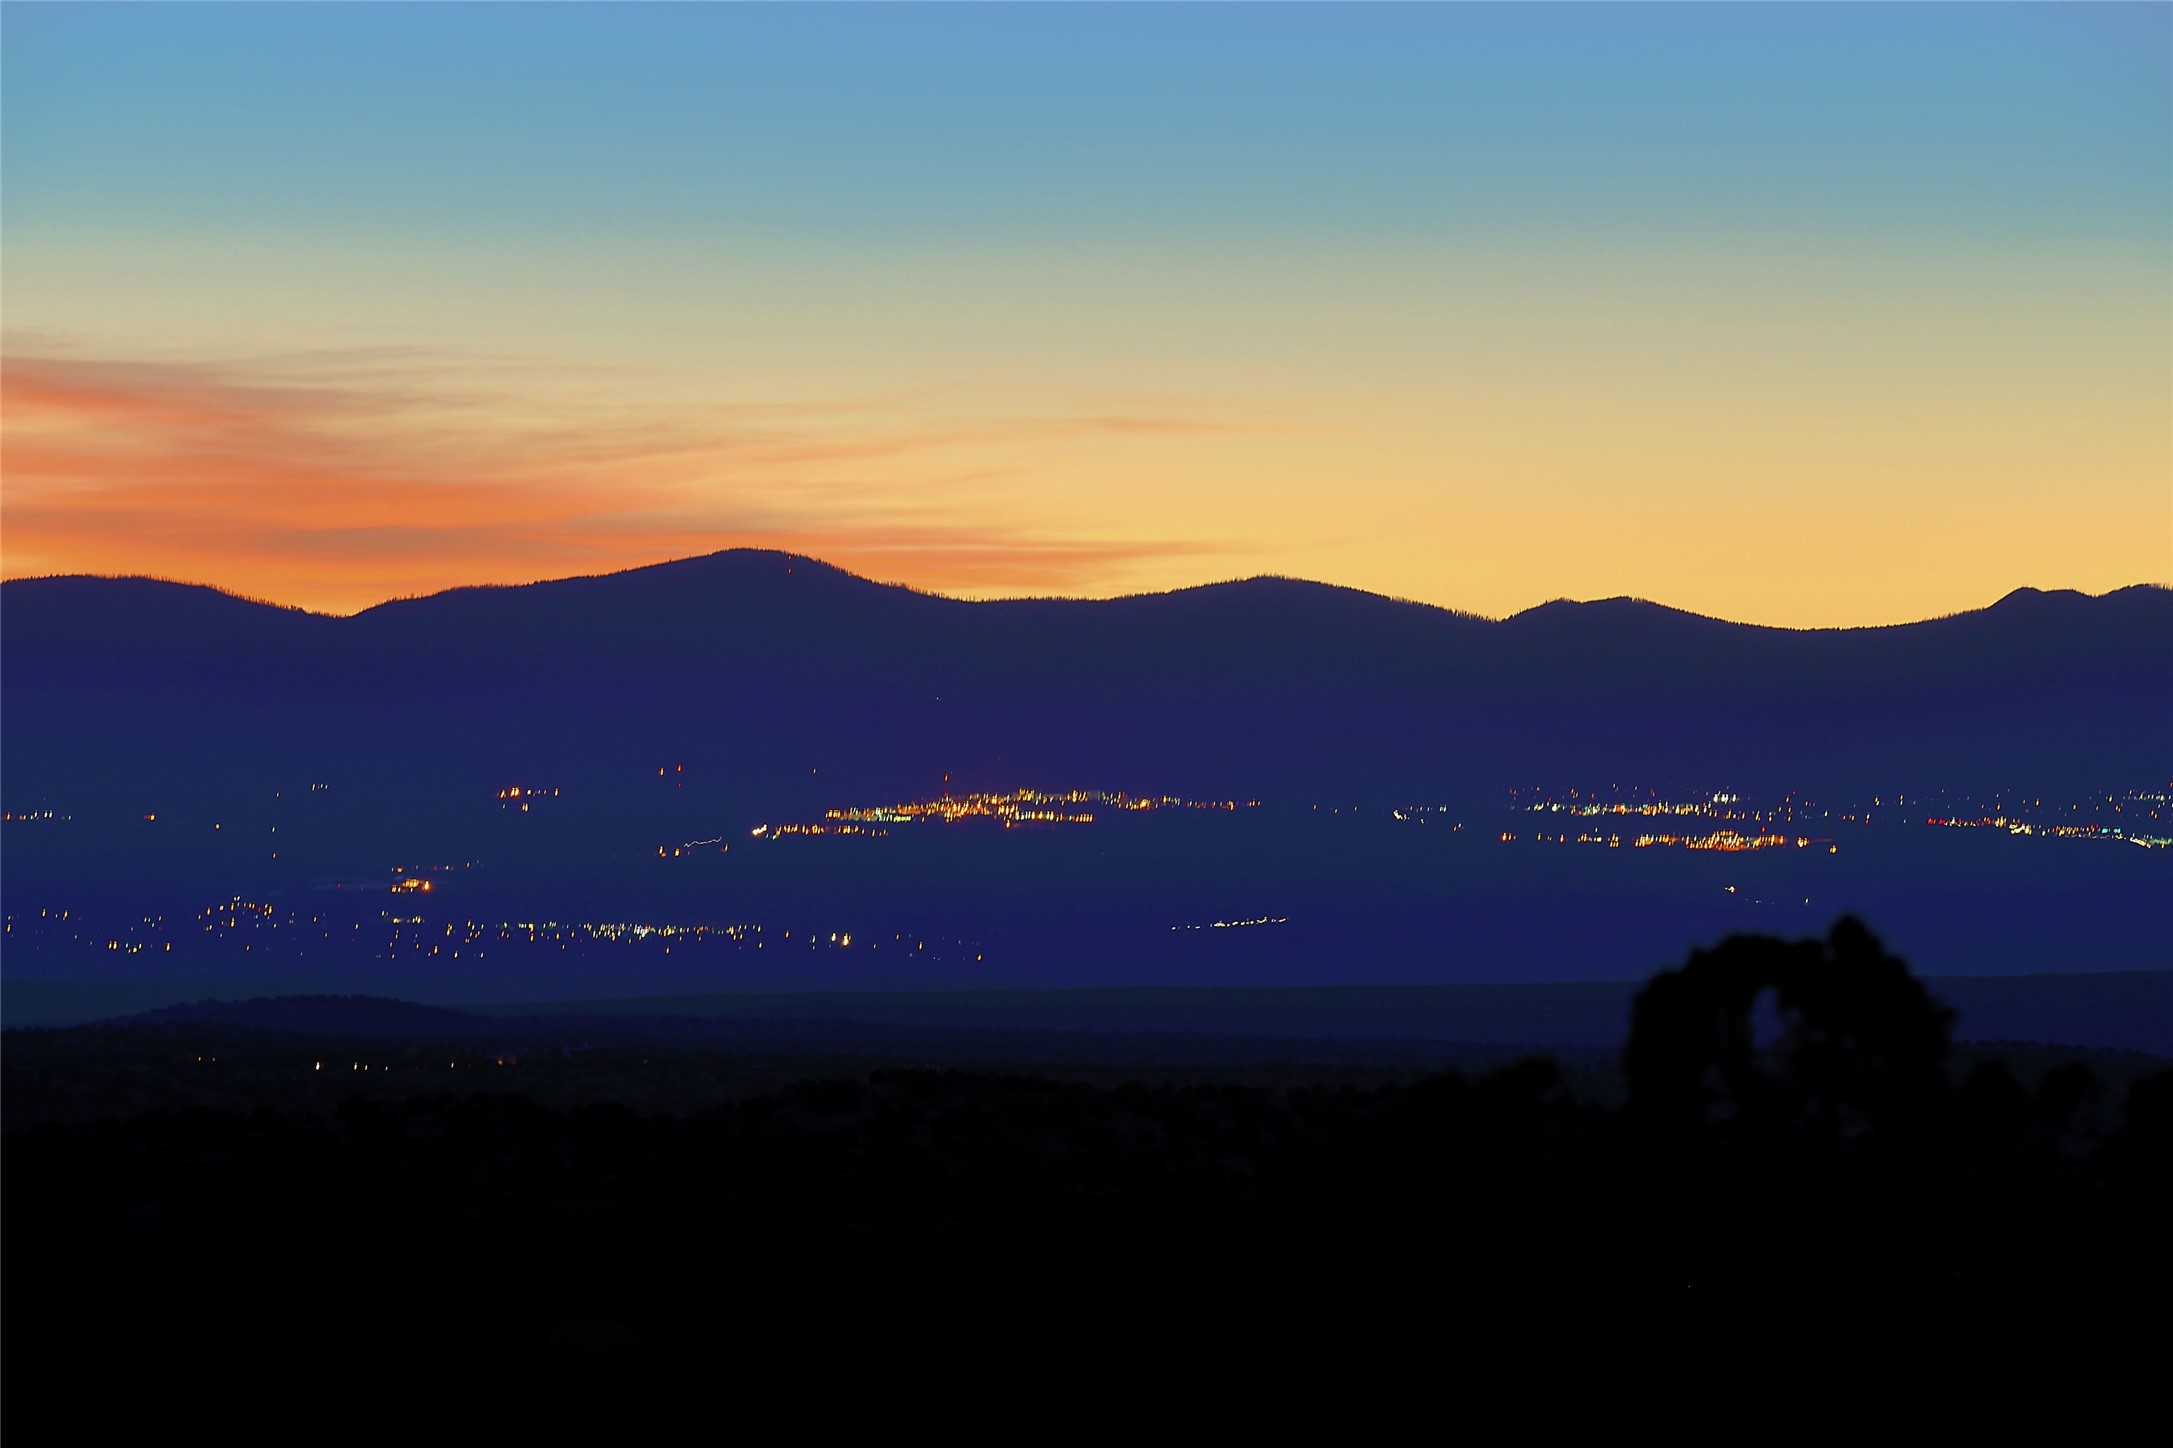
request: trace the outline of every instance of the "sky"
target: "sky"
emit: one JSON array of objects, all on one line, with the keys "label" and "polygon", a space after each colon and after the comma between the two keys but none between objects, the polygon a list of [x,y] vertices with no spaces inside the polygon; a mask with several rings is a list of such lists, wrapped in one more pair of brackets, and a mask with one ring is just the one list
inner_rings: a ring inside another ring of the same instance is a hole
[{"label": "sky", "polygon": [[450,586],[594,573],[742,545],[809,553],[869,576],[963,596],[1116,595],[1275,572],[1501,616],[1552,598],[1633,595],[1738,620],[1803,627],[1889,623],[1983,606],[2019,585],[2104,589],[2173,578],[2173,6],[1145,6],[6,5],[0,18],[0,572],[151,573],[335,613]]}]

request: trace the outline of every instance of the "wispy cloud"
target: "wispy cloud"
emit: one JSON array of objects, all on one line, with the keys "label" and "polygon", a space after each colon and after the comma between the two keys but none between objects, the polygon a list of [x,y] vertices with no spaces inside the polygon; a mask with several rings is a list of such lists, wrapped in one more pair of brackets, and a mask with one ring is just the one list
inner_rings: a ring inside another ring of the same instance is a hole
[{"label": "wispy cloud", "polygon": [[667,406],[626,402],[587,385],[592,379],[502,360],[397,347],[209,361],[101,357],[15,345],[0,360],[0,560],[9,576],[67,571],[142,572],[194,579],[319,607],[345,609],[428,588],[629,566],[731,546],[768,546],[819,555],[853,569],[938,590],[1063,592],[1105,586],[1134,562],[1221,551],[1200,540],[1072,535],[1001,502],[1022,451],[1070,439],[1204,435],[1233,430],[1220,420],[1168,410],[987,419],[945,416],[870,399]]}]

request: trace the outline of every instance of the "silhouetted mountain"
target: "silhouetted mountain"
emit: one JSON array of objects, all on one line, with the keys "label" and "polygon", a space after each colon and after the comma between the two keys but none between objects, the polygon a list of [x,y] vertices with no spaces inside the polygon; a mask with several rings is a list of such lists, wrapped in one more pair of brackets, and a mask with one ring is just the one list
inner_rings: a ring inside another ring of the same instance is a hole
[{"label": "silhouetted mountain", "polygon": [[[805,557],[739,550],[605,576],[441,593],[335,618],[246,602],[208,589],[136,579],[11,580],[0,594],[7,805],[61,809],[118,827],[152,813],[268,832],[270,794],[328,784],[325,819],[374,864],[398,841],[433,850],[505,784],[562,788],[584,843],[657,840],[675,828],[951,790],[1030,784],[1280,800],[1433,798],[1520,783],[1756,780],[1774,787],[1854,791],[1890,784],[2045,789],[2164,777],[2173,700],[2173,591],[2143,585],[2098,597],[2019,590],[1988,609],[1900,627],[1801,631],[1737,625],[1627,599],[1551,603],[1499,622],[1324,585],[1265,578],[1116,600],[957,601],[866,581]],[[77,860],[80,867],[127,869],[152,846],[135,837]]]}]

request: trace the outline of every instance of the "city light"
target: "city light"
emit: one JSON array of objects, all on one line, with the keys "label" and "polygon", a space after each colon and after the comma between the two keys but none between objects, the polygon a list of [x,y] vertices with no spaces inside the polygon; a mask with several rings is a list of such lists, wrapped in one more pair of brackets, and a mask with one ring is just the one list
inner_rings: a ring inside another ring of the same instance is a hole
[{"label": "city light", "polygon": [[935,798],[889,805],[852,806],[827,810],[821,821],[758,825],[751,837],[772,839],[795,835],[887,835],[889,826],[933,821],[952,824],[980,820],[997,821],[1004,829],[1036,825],[1085,825],[1097,822],[1097,810],[1136,815],[1159,810],[1234,811],[1259,808],[1260,800],[1192,800],[1171,795],[1135,796],[1128,793],[1077,789],[1055,792],[1023,788],[1005,793],[979,792],[956,796],[947,792]]}]

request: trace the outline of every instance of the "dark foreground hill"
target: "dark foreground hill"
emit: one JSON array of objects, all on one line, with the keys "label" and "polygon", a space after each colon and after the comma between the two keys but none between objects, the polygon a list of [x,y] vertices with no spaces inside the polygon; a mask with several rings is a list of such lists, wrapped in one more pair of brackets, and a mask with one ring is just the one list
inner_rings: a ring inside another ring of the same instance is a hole
[{"label": "dark foreground hill", "polygon": [[[1451,1070],[1483,1075],[1542,1051],[1562,1069],[1564,1089],[1579,1100],[1619,1107],[1626,1091],[1617,1059],[1637,986],[1497,991],[1494,1002],[1472,1002],[1470,990],[1231,991],[1223,1002],[1184,992],[1056,992],[925,999],[841,996],[598,1003],[541,1014],[468,1014],[358,997],[201,1002],[88,1026],[8,1029],[0,1056],[0,1125],[8,1131],[124,1119],[148,1111],[333,1112],[352,1099],[394,1104],[451,1096],[516,1094],[557,1109],[611,1104],[679,1117],[806,1083],[908,1069],[1019,1075],[1089,1085],[1380,1088]],[[2059,1042],[2058,1024],[1964,1010],[1949,1071],[1959,1081],[1979,1062],[2001,1062],[2032,1088],[2053,1071],[2081,1066],[2102,1085],[2091,1116],[2113,1111],[2133,1083],[2168,1069],[2173,1053]],[[1948,1005],[1967,997],[1945,980],[1930,983]],[[1414,1003],[1410,995],[1468,998]]]},{"label": "dark foreground hill", "polygon": [[162,1405],[242,1380],[373,1399],[488,1386],[497,1410],[549,1409],[596,1389],[618,1414],[687,1383],[808,1381],[839,1365],[898,1364],[946,1382],[1040,1365],[1069,1380],[1087,1362],[1174,1361],[1193,1374],[1275,1362],[1293,1371],[1464,1371],[1538,1365],[1560,1391],[1566,1362],[1631,1364],[1664,1402],[1746,1381],[1853,1391],[1883,1363],[1937,1376],[2087,1369],[2116,1384],[2149,1367],[2155,1321],[2173,1276],[2163,1225],[2173,1206],[2173,1074],[2109,1083],[2073,1061],[2036,1074],[1951,1057],[1949,1013],[1858,926],[1846,921],[1824,942],[1733,938],[1651,981],[1635,1001],[1618,1105],[1577,1093],[1553,1063],[1334,1084],[1124,1084],[922,1069],[801,1082],[683,1115],[470,1090],[378,1099],[358,1090],[334,1109],[183,1110],[9,1134],[7,1347],[10,1422],[40,1420],[116,1379]]},{"label": "dark foreground hill", "polygon": [[207,1025],[334,1036],[407,1036],[453,1032],[485,1024],[480,1018],[458,1011],[387,998],[359,996],[284,996],[238,1000],[202,1000],[163,1007],[120,1019],[117,1025],[145,1027]]},{"label": "dark foreground hill", "polygon": [[958,789],[1038,784],[1224,797],[1414,799],[1537,781],[1759,781],[1781,788],[1867,792],[1884,782],[2049,790],[2164,777],[2173,700],[2173,591],[2139,586],[2100,597],[2021,590],[1980,611],[1890,628],[1794,631],[1729,624],[1631,600],[1552,604],[1497,622],[1321,585],[1266,578],[1117,601],[959,602],[872,583],[803,557],[736,551],[602,577],[444,593],[333,619],[145,579],[11,580],[0,594],[0,722],[10,806],[68,812],[82,845],[68,869],[125,873],[149,868],[145,823],[190,829],[261,867],[315,848],[291,820],[275,842],[273,795],[323,789],[323,830],[375,870],[409,850],[473,849],[495,791],[510,784],[556,788],[564,857],[606,870],[606,846],[648,849],[678,828]]},{"label": "dark foreground hill", "polygon": [[[714,1027],[779,1028],[812,1025],[1110,1039],[1160,1037],[1342,1045],[1388,1042],[1514,1049],[1612,1049],[1620,1040],[1638,984],[1630,981],[1271,987],[1108,987],[1088,989],[844,990],[663,996],[471,1005],[458,1009],[357,995],[199,998],[132,1012],[123,993],[17,980],[4,988],[9,1029],[95,1025],[114,1029],[209,1026],[345,1037],[413,1038],[580,1031],[688,1036]],[[2173,971],[2133,971],[1932,978],[1932,987],[1957,1013],[1956,1038],[2143,1052],[2173,1058]]]}]

